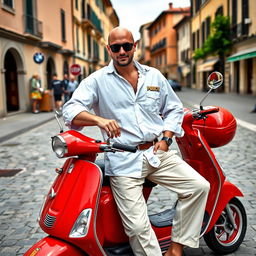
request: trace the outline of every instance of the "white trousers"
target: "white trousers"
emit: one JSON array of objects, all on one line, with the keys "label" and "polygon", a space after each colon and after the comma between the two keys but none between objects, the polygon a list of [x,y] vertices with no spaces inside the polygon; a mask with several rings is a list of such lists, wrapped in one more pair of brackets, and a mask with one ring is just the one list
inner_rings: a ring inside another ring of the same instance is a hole
[{"label": "white trousers", "polygon": [[208,194],[210,187],[209,182],[207,181],[190,166],[172,151],[165,152],[158,149],[157,154],[161,162],[158,168],[152,167],[144,156],[142,174],[141,178],[137,178],[118,176],[114,176],[110,177],[111,185],[113,193],[124,227],[126,233],[129,238],[130,244],[135,255],[155,256],[162,255],[158,241],[150,223],[147,212],[147,206],[144,198],[142,192],[144,180],[146,178],[178,194],[178,203],[176,207],[176,211],[173,222],[172,235],[172,241],[191,247],[195,248],[199,247],[199,238]]}]

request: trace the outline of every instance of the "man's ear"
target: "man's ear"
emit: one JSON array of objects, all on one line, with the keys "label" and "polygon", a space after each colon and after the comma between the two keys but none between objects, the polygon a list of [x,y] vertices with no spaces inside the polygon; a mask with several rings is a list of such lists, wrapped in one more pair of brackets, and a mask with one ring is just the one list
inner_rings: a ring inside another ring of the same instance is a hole
[{"label": "man's ear", "polygon": [[111,53],[111,50],[109,45],[106,45],[107,50],[110,56]]},{"label": "man's ear", "polygon": [[135,47],[134,51],[136,51],[137,47],[137,42],[134,43],[134,49]]}]

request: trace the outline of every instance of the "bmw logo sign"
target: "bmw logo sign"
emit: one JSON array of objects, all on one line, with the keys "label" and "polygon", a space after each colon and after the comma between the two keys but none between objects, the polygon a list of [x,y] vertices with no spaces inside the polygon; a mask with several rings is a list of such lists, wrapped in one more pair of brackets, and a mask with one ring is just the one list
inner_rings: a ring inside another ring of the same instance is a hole
[{"label": "bmw logo sign", "polygon": [[40,64],[44,61],[44,57],[43,54],[38,52],[39,53],[35,53],[33,57],[35,63]]}]

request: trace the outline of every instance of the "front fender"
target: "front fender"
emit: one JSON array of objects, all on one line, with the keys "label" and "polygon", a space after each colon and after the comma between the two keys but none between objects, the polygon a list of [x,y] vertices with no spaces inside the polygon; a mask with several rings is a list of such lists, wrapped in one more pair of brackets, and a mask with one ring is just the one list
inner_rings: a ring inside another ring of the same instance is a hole
[{"label": "front fender", "polygon": [[212,229],[222,212],[230,200],[234,197],[243,197],[243,194],[238,187],[237,187],[233,184],[227,181],[225,181],[222,187],[222,189],[219,197],[218,202],[215,209],[214,214],[212,218],[209,226],[206,232],[206,233]]},{"label": "front fender", "polygon": [[50,256],[48,255],[55,256],[65,256],[69,255],[76,256],[84,256],[85,254],[78,248],[68,243],[50,236],[44,238],[31,247],[24,255],[25,256]]}]

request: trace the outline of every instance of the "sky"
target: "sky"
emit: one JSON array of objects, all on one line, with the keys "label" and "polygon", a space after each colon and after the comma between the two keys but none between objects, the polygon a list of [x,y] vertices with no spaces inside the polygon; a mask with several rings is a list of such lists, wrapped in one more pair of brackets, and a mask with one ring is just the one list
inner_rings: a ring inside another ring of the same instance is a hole
[{"label": "sky", "polygon": [[190,0],[110,0],[119,18],[120,26],[127,28],[133,33],[135,40],[138,40],[140,37],[139,30],[140,26],[144,24],[154,20],[161,12],[169,8],[169,3],[172,2],[174,7],[185,7],[190,6]]}]

